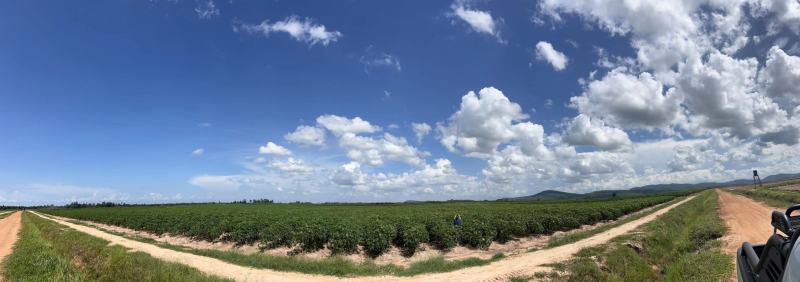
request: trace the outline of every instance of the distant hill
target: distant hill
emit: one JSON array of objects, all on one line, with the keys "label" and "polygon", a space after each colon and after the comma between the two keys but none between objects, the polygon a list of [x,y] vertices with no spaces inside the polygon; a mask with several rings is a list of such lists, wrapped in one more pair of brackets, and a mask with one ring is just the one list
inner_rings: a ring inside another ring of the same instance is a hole
[{"label": "distant hill", "polygon": [[764,182],[775,182],[780,181],[797,178],[800,178],[800,173],[795,173],[797,174],[779,174],[771,175],[761,180]]},{"label": "distant hill", "polygon": [[[546,190],[533,195],[519,197],[498,199],[500,201],[529,201],[552,200],[560,200],[583,199],[600,198],[621,197],[638,196],[650,194],[688,190],[695,189],[702,189],[716,187],[736,186],[752,184],[752,179],[741,179],[725,182],[710,182],[690,184],[659,184],[636,187],[626,190],[601,190],[583,194],[565,192],[553,190]],[[762,179],[763,183],[781,181],[789,179],[800,178],[800,173],[794,174],[778,174],[769,176]]]},{"label": "distant hill", "polygon": [[582,198],[585,196],[580,194],[558,191],[554,190],[545,190],[534,195],[515,198],[501,199],[502,200],[521,201],[544,200],[564,200]]}]

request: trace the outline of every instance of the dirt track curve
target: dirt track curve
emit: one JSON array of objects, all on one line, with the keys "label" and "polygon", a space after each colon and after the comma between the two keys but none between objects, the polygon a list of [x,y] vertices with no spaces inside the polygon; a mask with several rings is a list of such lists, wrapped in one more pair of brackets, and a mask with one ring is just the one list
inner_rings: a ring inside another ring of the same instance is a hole
[{"label": "dirt track curve", "polygon": [[771,213],[774,209],[764,204],[740,195],[737,195],[717,189],[720,202],[720,216],[725,222],[729,229],[728,233],[723,240],[725,241],[725,250],[727,254],[735,255],[737,248],[741,246],[742,242],[747,241],[754,244],[760,244],[765,242],[773,232],[773,228],[770,223],[771,219]]},{"label": "dirt track curve", "polygon": [[14,213],[0,220],[0,281],[2,281],[2,263],[6,257],[12,253],[14,243],[15,243],[18,237],[18,233],[21,227],[21,212],[14,212]]},{"label": "dirt track curve", "polygon": [[538,271],[545,270],[542,265],[566,260],[583,248],[605,243],[615,237],[629,232],[693,198],[693,196],[679,202],[672,204],[644,217],[624,224],[604,232],[568,245],[517,255],[483,266],[468,268],[452,272],[427,274],[410,277],[382,276],[375,277],[341,278],[330,276],[285,272],[281,272],[267,269],[258,269],[236,265],[212,258],[161,248],[155,245],[140,242],[104,232],[94,228],[71,223],[66,221],[37,214],[45,218],[93,236],[107,240],[114,244],[123,246],[130,249],[147,253],[154,257],[167,261],[181,263],[195,268],[207,274],[230,278],[240,281],[460,281],[503,281],[517,275],[530,275]]}]

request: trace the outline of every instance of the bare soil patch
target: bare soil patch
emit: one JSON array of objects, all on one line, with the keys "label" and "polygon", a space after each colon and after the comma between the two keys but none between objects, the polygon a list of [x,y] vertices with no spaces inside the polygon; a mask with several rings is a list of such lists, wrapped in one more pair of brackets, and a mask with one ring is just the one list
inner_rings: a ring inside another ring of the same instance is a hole
[{"label": "bare soil patch", "polygon": [[761,244],[765,242],[774,231],[770,223],[771,217],[771,212],[775,209],[764,204],[740,195],[737,195],[717,189],[717,191],[720,201],[720,216],[725,222],[729,230],[723,240],[726,244],[724,251],[734,256],[737,249],[744,241],[748,241],[754,244]]},{"label": "bare soil patch", "polygon": [[3,262],[5,258],[13,252],[13,247],[18,238],[18,234],[21,227],[21,212],[17,211],[1,220],[0,221],[0,281],[2,281],[2,272],[3,272],[1,263]]}]

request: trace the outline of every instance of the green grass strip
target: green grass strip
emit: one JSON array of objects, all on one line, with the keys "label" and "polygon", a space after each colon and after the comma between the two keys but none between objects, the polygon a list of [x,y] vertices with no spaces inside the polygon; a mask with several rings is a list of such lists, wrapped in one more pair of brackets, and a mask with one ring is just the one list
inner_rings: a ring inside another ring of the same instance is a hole
[{"label": "green grass strip", "polygon": [[783,190],[772,188],[761,188],[757,189],[734,189],[724,190],[726,191],[747,197],[765,204],[772,207],[787,208],[795,204],[800,203],[800,192],[794,191]]},{"label": "green grass strip", "polygon": [[43,237],[42,232],[37,226],[33,224],[28,216],[24,215],[22,218],[22,226],[19,234],[19,238],[14,247],[13,252],[3,263],[4,272],[3,274],[5,281],[85,281],[86,277],[82,272],[75,268],[65,259],[58,254],[52,245]]},{"label": "green grass strip", "polygon": [[181,264],[162,261],[142,252],[131,252],[126,248],[119,246],[110,246],[108,241],[91,236],[28,213],[23,213],[23,231],[14,252],[5,263],[7,267],[5,274],[7,281],[232,281],[225,279],[208,276],[193,268]]},{"label": "green grass strip", "polygon": [[733,270],[732,258],[721,251],[722,242],[719,240],[727,230],[718,215],[718,198],[714,190],[707,190],[697,195],[697,197],[673,209],[651,222],[644,225],[633,232],[616,238],[607,244],[583,249],[570,261],[552,266],[556,271],[538,274],[531,277],[515,277],[513,281],[524,281],[531,279],[554,281],[721,281],[729,278]]},{"label": "green grass strip", "polygon": [[638,219],[642,218],[668,206],[685,199],[685,197],[680,197],[656,207],[644,212],[637,213],[601,226],[587,230],[564,235],[552,237],[548,242],[545,248],[552,248],[576,242],[593,236]]}]

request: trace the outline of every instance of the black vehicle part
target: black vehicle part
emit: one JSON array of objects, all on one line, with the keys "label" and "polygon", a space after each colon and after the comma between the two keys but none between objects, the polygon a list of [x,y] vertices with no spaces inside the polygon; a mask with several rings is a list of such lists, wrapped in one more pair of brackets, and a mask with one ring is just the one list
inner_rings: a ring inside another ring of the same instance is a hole
[{"label": "black vehicle part", "polygon": [[773,211],[771,217],[772,217],[771,224],[774,228],[774,230],[779,230],[783,233],[790,237],[791,237],[794,232],[794,229],[790,223],[789,219],[786,213],[778,211]]},{"label": "black vehicle part", "polygon": [[800,234],[795,226],[792,226],[789,220],[790,216],[793,211],[799,209],[800,205],[791,207],[784,214],[775,210],[772,214],[772,224],[775,230],[780,230],[791,237],[787,238],[776,233],[770,236],[766,244],[753,246],[748,242],[743,242],[742,247],[737,250],[737,271],[740,281],[751,282],[758,282],[765,281],[774,282],[781,281],[790,254]]},{"label": "black vehicle part", "polygon": [[800,216],[791,216],[794,211],[800,210],[800,204],[797,205],[794,205],[786,210],[785,214],[789,220],[790,225],[793,229],[797,230],[800,226]]}]

